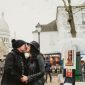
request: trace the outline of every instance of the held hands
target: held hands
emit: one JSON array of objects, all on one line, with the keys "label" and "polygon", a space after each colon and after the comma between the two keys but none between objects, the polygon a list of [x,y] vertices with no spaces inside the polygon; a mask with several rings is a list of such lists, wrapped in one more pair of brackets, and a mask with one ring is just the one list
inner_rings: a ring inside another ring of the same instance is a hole
[{"label": "held hands", "polygon": [[24,75],[22,75],[21,79],[20,77],[21,82],[26,83],[28,82],[28,77]]}]

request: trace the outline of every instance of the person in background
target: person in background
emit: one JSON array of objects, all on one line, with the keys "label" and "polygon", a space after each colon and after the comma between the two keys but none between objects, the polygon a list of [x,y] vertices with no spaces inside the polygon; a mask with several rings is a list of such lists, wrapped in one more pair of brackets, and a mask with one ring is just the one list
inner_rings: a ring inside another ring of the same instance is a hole
[{"label": "person in background", "polygon": [[85,81],[85,62],[83,61],[81,61],[81,65],[82,73],[82,81]]},{"label": "person in background", "polygon": [[50,82],[52,82],[51,69],[51,65],[49,60],[47,60],[45,64],[46,77],[46,83],[47,81],[47,77],[49,74],[50,80]]},{"label": "person in background", "polygon": [[24,76],[25,74],[26,76],[26,70],[25,69],[26,65],[25,67],[26,63],[26,60],[24,54],[24,53],[26,50],[26,42],[22,40],[17,40],[13,39],[12,42],[12,46],[13,48],[11,52],[10,51],[6,57],[4,69],[4,73],[2,78],[1,85],[26,85],[26,83],[24,83],[22,79]]},{"label": "person in background", "polygon": [[27,44],[27,52],[29,53],[29,57],[27,59],[27,69],[28,73],[27,71],[27,76],[25,76],[21,79],[25,81],[24,82],[28,83],[26,84],[29,85],[44,85],[44,77],[45,71],[44,62],[44,58],[42,54],[40,52],[39,48],[40,48],[39,44],[35,41],[31,41],[33,42]]},{"label": "person in background", "polygon": [[4,65],[5,61],[4,63],[5,60],[4,59],[0,59],[0,75],[2,75],[4,71]]}]

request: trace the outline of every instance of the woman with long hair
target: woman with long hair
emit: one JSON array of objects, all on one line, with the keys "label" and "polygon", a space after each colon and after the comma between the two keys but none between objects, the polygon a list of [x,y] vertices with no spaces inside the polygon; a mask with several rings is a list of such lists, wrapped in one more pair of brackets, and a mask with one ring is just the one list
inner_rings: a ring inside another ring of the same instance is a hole
[{"label": "woman with long hair", "polygon": [[44,62],[44,58],[42,54],[40,52],[39,47],[40,47],[38,43],[36,41],[32,41],[32,42],[27,44],[27,51],[30,55],[27,59],[27,76],[25,76],[21,79],[29,85],[44,85],[44,75],[45,71]]}]

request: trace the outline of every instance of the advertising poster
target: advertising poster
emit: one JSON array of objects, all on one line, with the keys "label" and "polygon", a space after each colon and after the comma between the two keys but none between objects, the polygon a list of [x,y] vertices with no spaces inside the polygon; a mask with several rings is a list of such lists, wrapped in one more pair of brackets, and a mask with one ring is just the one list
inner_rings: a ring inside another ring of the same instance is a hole
[{"label": "advertising poster", "polygon": [[74,50],[68,50],[67,55],[65,58],[65,62],[66,60],[65,65],[66,66],[73,66],[74,62],[73,63],[74,59]]},{"label": "advertising poster", "polygon": [[65,54],[64,61],[64,68],[72,69],[76,69],[76,50],[74,49],[70,50],[67,50]]},{"label": "advertising poster", "polygon": [[61,67],[61,53],[55,53],[53,54],[46,54],[44,55],[45,59],[45,61],[50,61],[51,67],[52,72],[55,72],[56,73],[58,68],[59,71]]},{"label": "advertising poster", "polygon": [[60,65],[60,54],[55,54],[57,55],[50,55],[50,61],[51,65],[52,65],[56,66],[57,64]]},{"label": "advertising poster", "polygon": [[66,69],[66,77],[72,77],[73,76],[72,73],[72,69]]}]

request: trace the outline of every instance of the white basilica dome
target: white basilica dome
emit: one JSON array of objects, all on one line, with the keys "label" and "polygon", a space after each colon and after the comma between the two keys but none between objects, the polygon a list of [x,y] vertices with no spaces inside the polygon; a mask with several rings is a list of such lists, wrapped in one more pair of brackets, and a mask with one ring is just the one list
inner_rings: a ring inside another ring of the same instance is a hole
[{"label": "white basilica dome", "polygon": [[5,33],[9,34],[10,33],[8,24],[6,22],[4,18],[4,13],[2,13],[2,15],[0,19],[0,33],[4,32]]},{"label": "white basilica dome", "polygon": [[2,57],[2,55],[6,55],[9,51],[10,41],[10,32],[9,27],[6,21],[5,22],[4,13],[2,13],[2,15],[0,17],[0,54],[1,52],[0,57]]}]

